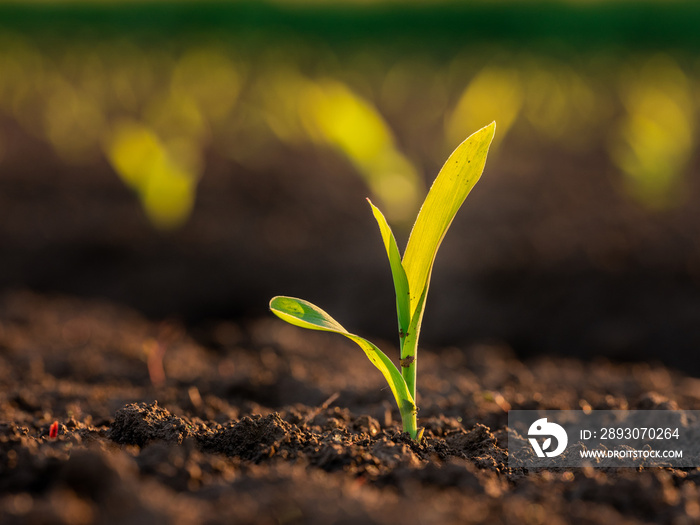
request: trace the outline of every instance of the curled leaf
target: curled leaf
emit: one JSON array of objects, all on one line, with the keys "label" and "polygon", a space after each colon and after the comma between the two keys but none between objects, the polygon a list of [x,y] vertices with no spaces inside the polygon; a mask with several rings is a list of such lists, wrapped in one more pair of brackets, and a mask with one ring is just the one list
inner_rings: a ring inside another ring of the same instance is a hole
[{"label": "curled leaf", "polygon": [[381,350],[372,343],[357,335],[350,333],[322,309],[311,303],[301,299],[283,296],[276,296],[270,302],[270,308],[273,313],[290,324],[304,328],[341,334],[355,342],[365,353],[369,359],[384,376],[392,391],[402,414],[406,411],[415,412],[415,404],[404,379],[395,365]]}]

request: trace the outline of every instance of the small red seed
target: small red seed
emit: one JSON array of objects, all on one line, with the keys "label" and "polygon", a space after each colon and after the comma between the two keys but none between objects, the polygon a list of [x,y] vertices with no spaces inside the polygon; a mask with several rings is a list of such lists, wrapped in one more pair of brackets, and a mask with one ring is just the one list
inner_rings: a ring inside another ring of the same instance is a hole
[{"label": "small red seed", "polygon": [[51,425],[49,431],[49,436],[52,440],[53,439],[57,438],[58,432],[58,421],[54,421]]}]

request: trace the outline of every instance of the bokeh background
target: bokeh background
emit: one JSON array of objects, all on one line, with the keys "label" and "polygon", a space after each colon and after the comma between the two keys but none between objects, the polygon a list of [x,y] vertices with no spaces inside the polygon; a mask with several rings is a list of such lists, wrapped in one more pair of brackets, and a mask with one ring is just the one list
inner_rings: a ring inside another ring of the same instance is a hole
[{"label": "bokeh background", "polygon": [[486,341],[506,345],[521,356],[552,354],[630,361],[658,361],[700,375],[700,157],[698,151],[700,93],[700,4],[690,1],[323,2],[0,2],[0,289],[98,297],[126,304],[155,319],[177,319],[214,340],[226,340],[227,329],[267,315],[268,298],[276,294],[297,295],[319,304],[353,332],[395,344],[394,292],[383,247],[365,196],[384,209],[403,248],[420,203],[446,156],[469,134],[495,119],[498,132],[483,177],[458,215],[438,255],[424,323],[423,342],[427,347],[464,346]]}]

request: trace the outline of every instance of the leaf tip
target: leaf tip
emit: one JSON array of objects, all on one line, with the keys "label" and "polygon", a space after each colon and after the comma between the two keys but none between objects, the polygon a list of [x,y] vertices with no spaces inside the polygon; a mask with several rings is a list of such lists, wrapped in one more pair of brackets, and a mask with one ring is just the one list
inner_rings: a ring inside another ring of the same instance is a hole
[{"label": "leaf tip", "polygon": [[495,135],[496,125],[496,121],[494,120],[489,124],[480,129],[471,135],[467,140],[468,141],[473,138],[480,137],[487,146],[488,147],[491,143]]}]

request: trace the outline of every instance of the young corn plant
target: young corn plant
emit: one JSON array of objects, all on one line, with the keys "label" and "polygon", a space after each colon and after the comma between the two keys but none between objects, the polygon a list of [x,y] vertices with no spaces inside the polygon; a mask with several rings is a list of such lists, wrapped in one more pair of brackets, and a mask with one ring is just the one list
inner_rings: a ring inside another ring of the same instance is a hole
[{"label": "young corn plant", "polygon": [[381,211],[368,200],[380,230],[389,261],[395,290],[400,349],[399,368],[373,343],[348,331],[322,309],[307,301],[293,297],[277,296],[270,301],[270,308],[273,313],[290,324],[304,328],[341,334],[359,345],[373,364],[379,369],[388,383],[401,413],[403,428],[414,440],[419,441],[422,435],[417,426],[416,388],[417,348],[432,270],[438,248],[461,205],[482,174],[488,152],[495,130],[495,121],[472,135],[455,149],[441,169],[430,190],[417,216],[404,254],[402,258],[392,231]]}]

